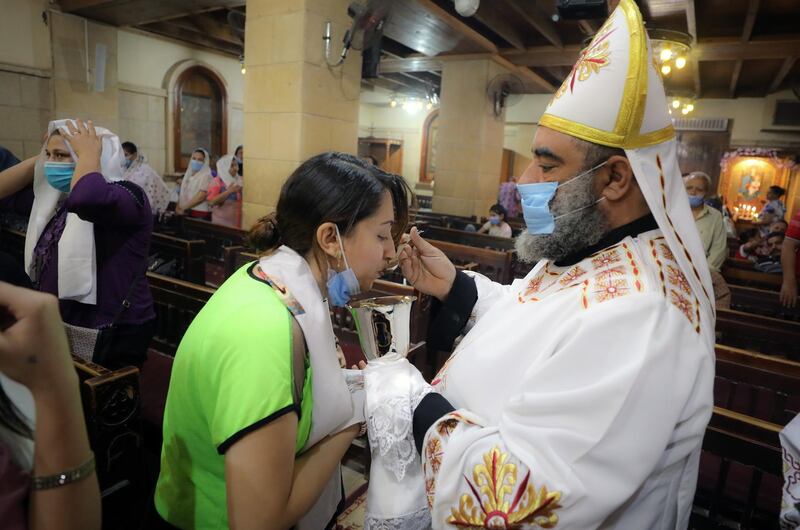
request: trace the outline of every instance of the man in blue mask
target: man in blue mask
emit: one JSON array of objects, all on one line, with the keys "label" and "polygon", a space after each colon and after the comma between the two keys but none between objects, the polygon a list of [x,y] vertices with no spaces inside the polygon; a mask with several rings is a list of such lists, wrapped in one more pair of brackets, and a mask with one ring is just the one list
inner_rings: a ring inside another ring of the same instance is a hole
[{"label": "man in blue mask", "polygon": [[[463,527],[654,528],[681,530],[688,526],[696,484],[702,441],[713,407],[715,321],[710,274],[677,162],[677,144],[661,79],[655,68],[641,16],[634,0],[622,0],[585,49],[541,116],[532,147],[533,161],[520,178],[518,187],[527,228],[516,244],[520,259],[537,263],[525,277],[503,286],[478,273],[457,271],[445,256],[412,229],[410,244],[401,252],[400,265],[411,286],[436,298],[427,348],[453,352],[430,384],[434,389],[413,408],[413,436],[422,461],[426,494],[434,529]],[[509,474],[507,481],[486,470],[496,463]],[[453,350],[454,339],[464,336]]]}]

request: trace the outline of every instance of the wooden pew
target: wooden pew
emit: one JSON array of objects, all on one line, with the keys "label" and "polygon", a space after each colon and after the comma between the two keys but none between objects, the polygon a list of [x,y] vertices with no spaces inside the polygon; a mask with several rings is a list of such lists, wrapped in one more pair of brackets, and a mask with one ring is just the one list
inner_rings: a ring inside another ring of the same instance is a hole
[{"label": "wooden pew", "polygon": [[731,528],[760,530],[778,528],[782,479],[782,463],[779,439],[780,425],[756,419],[743,414],[716,407],[705,434],[700,464],[700,473],[689,527],[698,530]]},{"label": "wooden pew", "polygon": [[750,287],[735,285],[729,285],[731,293],[731,308],[738,311],[787,320],[800,322],[800,296],[795,307],[791,308],[784,307],[781,303],[777,292]]},{"label": "wooden pew", "polygon": [[478,263],[477,271],[498,282],[505,284],[511,283],[513,279],[513,263],[514,253],[510,251],[502,251],[472,247],[438,240],[427,240],[433,245],[442,250],[453,263],[457,265],[461,264]]},{"label": "wooden pew", "polygon": [[142,470],[143,463],[140,406],[139,370],[132,366],[111,371],[101,366],[73,356],[74,365],[79,378],[81,397],[90,445],[95,455],[97,474],[104,506],[116,491],[142,493],[144,476]]},{"label": "wooden pew", "polygon": [[153,232],[151,243],[151,255],[155,254],[166,259],[175,259],[177,263],[177,277],[181,279],[201,285],[205,285],[205,261],[206,241],[197,239],[185,239],[169,235]]},{"label": "wooden pew", "polygon": [[730,266],[726,263],[723,267],[722,272],[723,276],[729,284],[746,286],[776,291],[781,289],[782,277],[780,274],[770,274],[757,271],[744,269]]},{"label": "wooden pew", "polygon": [[206,241],[206,252],[208,257],[221,262],[224,257],[224,248],[230,246],[245,244],[246,231],[241,229],[213,223],[204,220],[183,216],[180,227],[182,236],[191,239],[198,239]]},{"label": "wooden pew", "polygon": [[156,327],[152,343],[153,347],[157,350],[173,356],[183,336],[190,323],[215,291],[213,288],[154,273],[148,272],[147,277],[154,300],[156,315]]},{"label": "wooden pew", "polygon": [[716,406],[782,425],[787,423],[800,412],[800,363],[718,344],[716,348],[716,366],[714,390]]},{"label": "wooden pew", "polygon": [[513,238],[505,238],[461,230],[436,226],[428,226],[423,237],[430,239],[455,243],[480,248],[486,248],[503,251],[513,251],[515,247],[515,243]]},{"label": "wooden pew", "polygon": [[800,323],[731,310],[718,310],[716,324],[717,342],[724,344],[765,354],[778,355],[794,360],[800,360]]}]

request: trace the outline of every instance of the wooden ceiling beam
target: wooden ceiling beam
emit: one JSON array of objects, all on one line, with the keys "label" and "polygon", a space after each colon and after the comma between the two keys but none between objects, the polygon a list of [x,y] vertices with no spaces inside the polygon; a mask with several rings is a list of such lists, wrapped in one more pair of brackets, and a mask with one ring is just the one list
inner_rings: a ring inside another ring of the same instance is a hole
[{"label": "wooden ceiling beam", "polygon": [[227,22],[220,22],[212,18],[206,14],[196,14],[188,17],[187,20],[192,26],[196,27],[198,31],[216,39],[233,44],[242,46],[244,44],[242,39],[235,33]]},{"label": "wooden ceiling beam", "polygon": [[68,13],[89,8],[98,7],[104,4],[110,3],[114,0],[59,0],[58,3],[62,11]]},{"label": "wooden ceiling beam", "polygon": [[541,66],[545,67],[554,66],[572,66],[577,59],[581,49],[581,45],[568,45],[561,48],[550,46],[542,46],[529,48],[523,52],[512,50],[504,50],[501,54],[516,65],[531,66]]},{"label": "wooden ceiling beam", "polygon": [[231,55],[238,57],[243,53],[243,48],[241,45],[237,46],[226,42],[220,41],[193,31],[190,31],[178,25],[167,22],[152,23],[138,29],[158,34],[162,36],[216,50]]},{"label": "wooden ceiling beam", "polygon": [[516,49],[523,50],[526,48],[523,38],[519,31],[515,28],[500,14],[493,7],[491,3],[483,2],[474,16],[475,20],[476,19],[502,38]]},{"label": "wooden ceiling beam", "polygon": [[506,0],[506,3],[527,23],[533,27],[540,33],[554,46],[558,48],[565,47],[554,23],[536,8],[535,3],[528,0]]},{"label": "wooden ceiling beam", "polygon": [[760,3],[760,0],[749,0],[748,8],[744,24],[741,39],[744,42],[749,41],[752,35],[753,28],[756,20]]},{"label": "wooden ceiling beam", "polygon": [[416,2],[429,12],[438,18],[453,30],[486,51],[494,54],[498,53],[498,47],[487,38],[438,5],[432,0],[416,0]]},{"label": "wooden ceiling beam", "polygon": [[730,99],[735,97],[736,89],[742,69],[743,61],[740,60],[736,62],[731,78],[728,91]]},{"label": "wooden ceiling beam", "polygon": [[148,19],[134,20],[128,25],[135,26],[141,26],[161,22],[165,22],[185,17],[191,15],[195,15],[213,11],[219,10],[221,6],[215,6],[211,7],[200,8],[185,12],[174,12],[157,17]]},{"label": "wooden ceiling beam", "polygon": [[795,39],[762,39],[743,42],[739,39],[714,39],[701,42],[695,45],[695,52],[700,61],[706,61],[784,59],[788,56],[800,56],[800,38]]},{"label": "wooden ceiling beam", "polygon": [[780,86],[783,82],[785,78],[791,70],[795,63],[798,57],[787,57],[784,61],[775,77],[771,83],[769,89],[769,93],[772,93],[778,90]]},{"label": "wooden ceiling beam", "polygon": [[385,59],[381,61],[379,69],[380,73],[400,73],[417,72],[442,69],[442,58],[415,57],[417,58],[395,59]]},{"label": "wooden ceiling beam", "polygon": [[554,92],[558,88],[549,81],[526,66],[520,66],[516,65],[500,55],[497,55],[491,58],[497,63],[504,67],[512,73],[537,85],[550,92]]}]

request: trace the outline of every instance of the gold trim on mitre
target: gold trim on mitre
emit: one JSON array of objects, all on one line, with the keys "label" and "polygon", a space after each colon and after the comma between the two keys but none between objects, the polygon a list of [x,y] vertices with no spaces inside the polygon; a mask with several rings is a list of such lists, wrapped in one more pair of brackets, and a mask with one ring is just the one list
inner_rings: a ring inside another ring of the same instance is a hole
[{"label": "gold trim on mitre", "polygon": [[[629,64],[620,106],[613,132],[600,129],[545,112],[539,121],[539,125],[597,144],[628,149],[634,149],[657,144],[672,139],[675,133],[672,125],[644,134],[640,132],[646,108],[648,81],[648,69],[650,65],[646,34],[640,12],[633,0],[621,0],[617,8],[625,17],[629,31]],[[594,38],[587,48],[591,48],[594,43]]]}]

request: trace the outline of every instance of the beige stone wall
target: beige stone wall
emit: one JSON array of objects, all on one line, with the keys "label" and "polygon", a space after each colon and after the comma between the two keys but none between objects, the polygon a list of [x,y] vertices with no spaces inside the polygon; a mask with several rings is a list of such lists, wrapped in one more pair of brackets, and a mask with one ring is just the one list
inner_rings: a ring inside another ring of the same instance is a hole
[{"label": "beige stone wall", "polygon": [[[50,11],[50,22],[53,47],[53,67],[54,115],[60,118],[92,119],[97,124],[114,131],[118,131],[119,107],[119,96],[117,76],[117,28],[94,23],[82,18]],[[105,46],[105,83],[101,90],[97,90],[95,80],[99,74],[98,44]]]},{"label": "beige stone wall", "polygon": [[484,215],[496,200],[499,187],[499,175],[501,168],[505,121],[503,116],[495,117],[485,96],[485,90],[489,81],[501,73],[505,73],[505,69],[489,60],[446,61],[442,75],[442,89],[438,146],[437,173],[434,188],[433,211],[460,215]]},{"label": "beige stone wall", "polygon": [[0,129],[0,144],[21,159],[36,155],[40,151],[42,144],[42,137],[52,116],[52,84],[50,79],[11,71],[3,71],[0,65],[0,121],[3,125]]},{"label": "beige stone wall", "polygon": [[166,107],[167,95],[165,90],[121,84],[119,91],[119,125],[118,134],[122,142],[131,141],[136,145],[140,152],[146,156],[150,164],[160,175],[166,171]]},{"label": "beige stone wall", "polygon": [[41,71],[49,71],[52,67],[50,36],[50,31],[42,15],[49,7],[49,0],[1,0],[2,16],[0,24],[0,64],[13,65]]},{"label": "beige stone wall", "polygon": [[358,105],[360,93],[360,55],[354,51],[342,67],[330,68],[324,63],[322,37],[326,20],[332,20],[334,28],[334,53],[338,54],[342,36],[349,23],[347,12],[348,0],[248,0],[245,57],[246,62],[244,132],[245,153],[248,178],[244,194],[244,224],[248,225],[275,207],[282,183],[300,163],[313,155],[330,150],[357,153]]},{"label": "beige stone wall", "polygon": [[422,137],[422,129],[429,111],[424,110],[412,115],[398,107],[394,108],[367,104],[361,104],[359,111],[359,138],[371,136],[382,138],[398,139],[403,141],[403,154],[402,175],[412,186],[419,181]]}]

